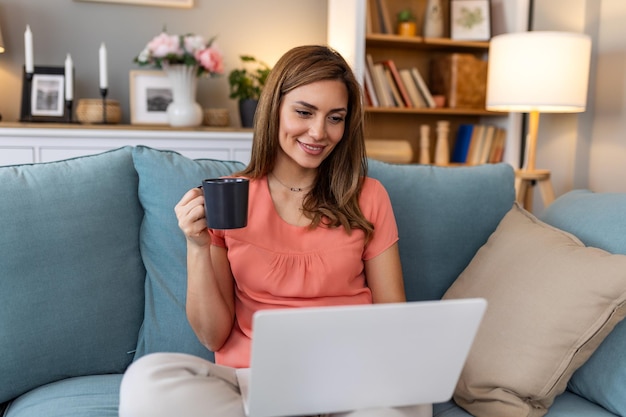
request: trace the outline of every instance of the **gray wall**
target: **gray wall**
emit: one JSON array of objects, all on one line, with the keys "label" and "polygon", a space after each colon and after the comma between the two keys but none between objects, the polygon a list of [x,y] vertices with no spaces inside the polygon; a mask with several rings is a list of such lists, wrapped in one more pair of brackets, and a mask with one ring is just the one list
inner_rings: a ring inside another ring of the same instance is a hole
[{"label": "gray wall", "polygon": [[[541,116],[537,153],[537,166],[552,170],[552,180],[557,196],[576,188],[588,188],[597,192],[626,192],[626,122],[626,79],[625,75],[626,61],[626,2],[622,0],[535,0],[534,30],[557,30],[583,32],[591,36],[593,44],[591,69],[586,113],[577,114],[545,114]],[[537,192],[536,204],[540,199]]]},{"label": "gray wall", "polygon": [[[322,0],[196,0],[193,8],[187,9],[108,3],[83,2],[75,0],[0,0],[0,24],[7,52],[0,54],[0,113],[5,121],[18,121],[21,98],[22,68],[24,61],[24,32],[27,24],[31,25],[34,41],[34,62],[40,66],[63,66],[66,54],[71,53],[75,68],[75,98],[99,98],[98,71],[98,48],[103,41],[108,49],[109,98],[119,100],[123,111],[122,123],[129,123],[129,70],[140,68],[131,61],[152,37],[158,34],[165,24],[169,33],[178,34],[192,32],[208,37],[217,36],[217,43],[225,56],[226,74],[239,64],[238,55],[252,54],[272,65],[288,49],[296,45],[312,43],[326,43],[327,4]],[[230,109],[234,126],[239,124],[235,101],[228,98],[227,75],[217,78],[202,78],[199,83],[198,100],[203,107],[226,107]]]}]

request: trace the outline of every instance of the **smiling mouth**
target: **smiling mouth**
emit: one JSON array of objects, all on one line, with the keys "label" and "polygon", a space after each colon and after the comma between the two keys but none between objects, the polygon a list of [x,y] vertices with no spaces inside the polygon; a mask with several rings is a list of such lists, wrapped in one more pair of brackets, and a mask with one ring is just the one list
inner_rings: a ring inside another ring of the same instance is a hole
[{"label": "smiling mouth", "polygon": [[324,150],[325,146],[319,145],[312,145],[308,144],[298,141],[298,143],[303,150],[308,153],[313,154],[319,154]]}]

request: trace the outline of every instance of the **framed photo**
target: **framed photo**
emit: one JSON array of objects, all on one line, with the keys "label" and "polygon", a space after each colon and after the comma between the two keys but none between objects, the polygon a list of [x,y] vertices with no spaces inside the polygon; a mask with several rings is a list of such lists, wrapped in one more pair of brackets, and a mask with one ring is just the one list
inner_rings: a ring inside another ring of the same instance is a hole
[{"label": "framed photo", "polygon": [[172,7],[189,8],[193,7],[193,0],[76,0],[74,1],[89,2],[112,3],[132,4],[137,5],[153,6]]},{"label": "framed photo", "polygon": [[167,107],[173,99],[171,84],[169,79],[164,71],[156,70],[147,71],[143,70],[130,70],[130,112],[131,124],[168,125]]},{"label": "framed photo", "polygon": [[20,121],[29,122],[67,122],[69,113],[66,108],[65,101],[65,67],[46,67],[36,66],[30,79],[24,70],[23,77]]},{"label": "framed photo", "polygon": [[450,26],[451,38],[456,40],[488,41],[491,37],[491,0],[451,0],[450,7]]}]

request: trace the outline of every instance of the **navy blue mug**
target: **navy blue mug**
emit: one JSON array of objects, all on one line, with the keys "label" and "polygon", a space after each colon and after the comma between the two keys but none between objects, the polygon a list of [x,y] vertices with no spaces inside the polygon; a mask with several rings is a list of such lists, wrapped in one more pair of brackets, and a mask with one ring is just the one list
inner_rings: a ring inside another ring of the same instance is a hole
[{"label": "navy blue mug", "polygon": [[246,227],[248,214],[248,202],[249,180],[244,178],[211,178],[202,180],[202,185],[205,202],[205,210],[207,227],[213,229],[234,229]]}]

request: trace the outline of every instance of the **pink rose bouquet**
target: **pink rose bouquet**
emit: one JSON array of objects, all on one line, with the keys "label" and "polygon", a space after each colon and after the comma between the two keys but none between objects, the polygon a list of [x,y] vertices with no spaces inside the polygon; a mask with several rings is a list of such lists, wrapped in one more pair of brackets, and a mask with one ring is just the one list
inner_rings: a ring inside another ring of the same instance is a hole
[{"label": "pink rose bouquet", "polygon": [[223,57],[220,51],[216,46],[213,38],[207,41],[201,36],[191,34],[181,35],[170,35],[164,31],[151,40],[134,60],[137,63],[141,66],[152,66],[158,68],[162,68],[169,65],[180,64],[191,66],[198,66],[197,76],[205,74],[212,75],[224,74]]}]

